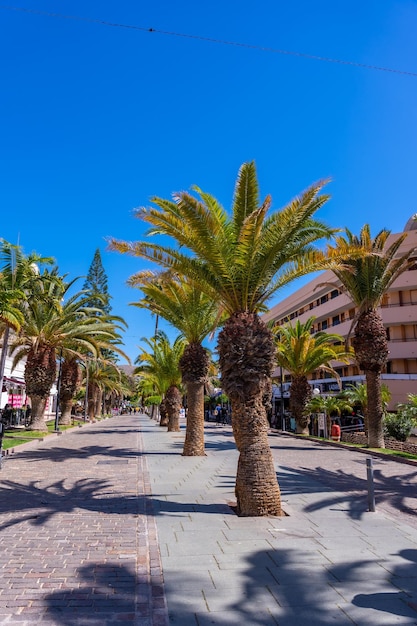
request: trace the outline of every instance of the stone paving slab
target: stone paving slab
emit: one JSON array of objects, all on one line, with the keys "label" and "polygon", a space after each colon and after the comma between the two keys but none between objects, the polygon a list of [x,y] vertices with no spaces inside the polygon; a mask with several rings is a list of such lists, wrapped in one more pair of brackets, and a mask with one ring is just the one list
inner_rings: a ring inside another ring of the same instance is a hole
[{"label": "stone paving slab", "polygon": [[0,475],[0,623],[5,624],[18,623],[24,626],[31,624],[49,625],[98,626],[127,623],[143,626],[166,626],[167,614],[162,584],[162,573],[154,518],[151,510],[149,482],[137,418],[122,416],[69,431],[57,438],[49,437],[35,445],[25,446],[6,457]]},{"label": "stone paving slab", "polygon": [[[156,519],[162,554],[176,553],[170,558],[162,557],[164,580],[170,623],[197,626],[220,623],[224,626],[242,625],[315,626],[338,625],[417,624],[416,580],[417,544],[417,485],[415,468],[377,459],[374,465],[382,469],[377,476],[377,513],[367,512],[366,457],[362,454],[325,446],[311,441],[271,435],[271,446],[282,491],[283,507],[288,516],[281,518],[237,518],[230,507],[234,500],[234,481],[237,464],[237,452],[230,444],[230,428],[217,429],[206,425],[207,456],[197,461],[173,456],[173,450],[179,450],[180,434],[161,433],[155,424],[145,419],[142,425],[144,448],[149,453],[148,465],[153,493],[164,493],[165,504],[159,507]],[[187,533],[192,547],[181,550],[187,543]]]}]

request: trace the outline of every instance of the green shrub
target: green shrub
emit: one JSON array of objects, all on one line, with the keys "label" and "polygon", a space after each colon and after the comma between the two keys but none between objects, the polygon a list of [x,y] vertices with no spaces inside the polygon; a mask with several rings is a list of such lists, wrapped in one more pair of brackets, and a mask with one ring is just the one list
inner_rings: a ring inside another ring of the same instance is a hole
[{"label": "green shrub", "polygon": [[412,430],[417,426],[416,414],[412,407],[404,407],[397,414],[387,413],[384,418],[384,425],[385,433],[388,437],[392,437],[399,441],[405,442],[410,435]]}]

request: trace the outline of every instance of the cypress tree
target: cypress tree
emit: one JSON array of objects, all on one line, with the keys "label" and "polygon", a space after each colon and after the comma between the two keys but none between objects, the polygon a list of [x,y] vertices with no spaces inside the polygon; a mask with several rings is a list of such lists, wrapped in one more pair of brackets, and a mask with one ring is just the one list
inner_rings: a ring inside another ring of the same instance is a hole
[{"label": "cypress tree", "polygon": [[112,308],[110,304],[111,295],[108,292],[108,279],[102,263],[100,250],[96,249],[95,253],[86,278],[83,288],[89,296],[89,306],[99,309],[106,315],[110,314]]}]

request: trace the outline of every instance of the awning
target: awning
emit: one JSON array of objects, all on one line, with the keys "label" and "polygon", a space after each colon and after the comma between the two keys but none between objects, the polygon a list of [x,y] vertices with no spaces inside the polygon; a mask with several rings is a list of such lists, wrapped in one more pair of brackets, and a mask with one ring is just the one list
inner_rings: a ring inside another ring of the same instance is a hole
[{"label": "awning", "polygon": [[3,379],[4,382],[13,383],[13,384],[21,386],[25,386],[25,381],[22,379],[11,377],[4,376]]}]

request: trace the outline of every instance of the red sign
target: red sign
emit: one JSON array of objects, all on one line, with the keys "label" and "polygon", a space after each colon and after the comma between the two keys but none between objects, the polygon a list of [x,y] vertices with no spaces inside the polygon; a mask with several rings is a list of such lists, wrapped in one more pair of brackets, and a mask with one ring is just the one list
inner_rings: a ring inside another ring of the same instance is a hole
[{"label": "red sign", "polygon": [[23,403],[22,400],[23,400],[23,396],[19,395],[15,395],[9,394],[8,399],[8,401],[9,405],[13,408],[21,408]]}]

